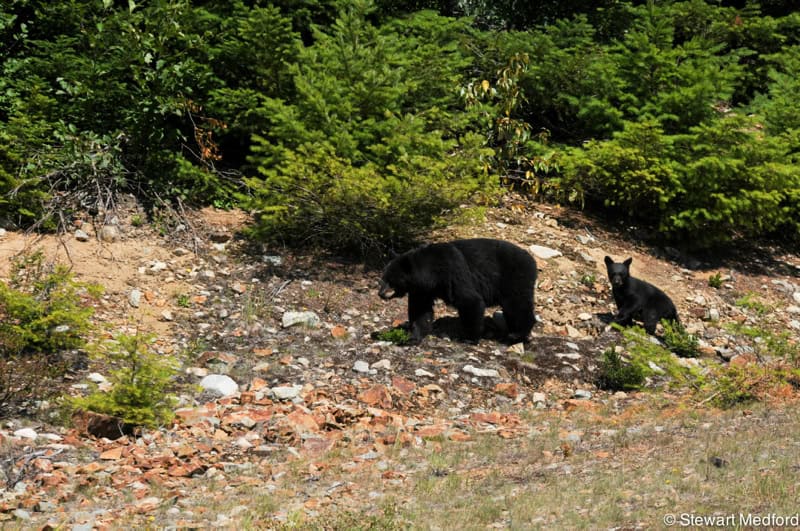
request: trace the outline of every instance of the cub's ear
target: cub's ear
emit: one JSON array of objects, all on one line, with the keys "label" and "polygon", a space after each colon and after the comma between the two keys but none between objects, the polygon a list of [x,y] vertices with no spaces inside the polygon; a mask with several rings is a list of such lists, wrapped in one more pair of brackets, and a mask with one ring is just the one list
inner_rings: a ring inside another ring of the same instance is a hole
[{"label": "cub's ear", "polygon": [[604,260],[606,265],[609,266],[614,263],[611,257],[607,256],[605,256]]},{"label": "cub's ear", "polygon": [[629,267],[631,265],[632,261],[632,257],[630,257],[623,262],[624,264],[625,265]]}]

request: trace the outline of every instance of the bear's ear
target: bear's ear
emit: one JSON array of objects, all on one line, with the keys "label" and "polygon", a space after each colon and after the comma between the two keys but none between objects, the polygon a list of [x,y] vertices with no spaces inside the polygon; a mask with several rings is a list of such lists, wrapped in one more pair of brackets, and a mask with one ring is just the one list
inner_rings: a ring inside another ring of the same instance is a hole
[{"label": "bear's ear", "polygon": [[604,260],[606,265],[609,266],[613,264],[613,261],[611,257],[609,256],[605,256]]},{"label": "bear's ear", "polygon": [[632,261],[632,257],[630,257],[623,262],[625,266],[629,267],[631,265]]}]

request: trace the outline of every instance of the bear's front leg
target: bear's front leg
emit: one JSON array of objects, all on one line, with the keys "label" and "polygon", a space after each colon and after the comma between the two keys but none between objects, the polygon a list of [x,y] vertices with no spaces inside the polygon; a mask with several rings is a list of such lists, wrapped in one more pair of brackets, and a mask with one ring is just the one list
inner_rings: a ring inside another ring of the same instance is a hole
[{"label": "bear's front leg", "polygon": [[471,296],[462,298],[456,306],[462,327],[463,338],[470,343],[477,344],[482,336],[485,307],[483,299],[477,293]]},{"label": "bear's front leg", "polygon": [[434,300],[432,297],[417,293],[409,293],[408,304],[408,317],[412,343],[418,343],[432,331],[433,323],[433,306]]}]

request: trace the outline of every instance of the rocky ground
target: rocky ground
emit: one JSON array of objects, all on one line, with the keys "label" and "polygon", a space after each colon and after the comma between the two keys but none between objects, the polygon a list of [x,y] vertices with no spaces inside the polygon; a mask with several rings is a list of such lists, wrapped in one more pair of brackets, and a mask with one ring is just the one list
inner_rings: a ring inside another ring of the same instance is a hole
[{"label": "rocky ground", "polygon": [[[688,330],[699,338],[701,356],[690,363],[770,363],[725,326],[737,322],[788,332],[794,344],[800,335],[800,256],[766,247],[708,259],[641,245],[626,231],[611,231],[574,211],[520,201],[489,211],[482,225],[455,227],[434,235],[438,240],[470,236],[498,237],[523,246],[536,256],[540,271],[536,297],[538,323],[530,344],[506,346],[488,337],[473,346],[452,338],[458,327],[453,310],[437,305],[435,334],[417,346],[398,346],[374,338],[404,320],[406,300],[381,301],[375,288],[381,271],[339,258],[274,249],[254,249],[235,235],[246,219],[242,213],[208,210],[194,214],[168,238],[157,235],[151,225],[133,226],[134,211],[122,216],[112,234],[95,235],[88,223],[81,228],[89,238],[37,239],[11,232],[0,235],[0,279],[8,274],[6,257],[39,245],[50,258],[71,264],[78,278],[106,286],[94,320],[112,330],[154,332],[159,354],[181,357],[183,386],[174,424],[136,436],[101,431],[84,417],[71,427],[58,427],[44,416],[6,418],[0,425],[0,523],[3,527],[84,529],[147,526],[182,528],[354,527],[342,515],[359,514],[361,524],[393,507],[392,522],[417,527],[449,527],[416,519],[413,512],[423,479],[450,474],[463,478],[495,468],[510,484],[542,484],[539,478],[608,471],[616,451],[628,451],[632,443],[620,444],[620,432],[653,449],[642,451],[643,467],[665,433],[672,437],[664,448],[696,437],[684,421],[669,420],[664,400],[707,411],[701,398],[682,399],[686,389],[614,394],[595,387],[601,352],[622,342],[619,333],[605,325],[613,306],[602,257],[633,258],[632,273],[659,286],[672,297]],[[536,515],[515,516],[513,506],[476,526],[515,527],[514,521],[537,525],[565,524],[556,508]],[[88,364],[65,389],[72,394],[84,393],[90,381],[103,384],[105,367]],[[430,456],[470,448],[466,463],[440,465]],[[777,417],[798,395],[790,386],[780,396],[768,397]],[[632,508],[618,516],[625,527],[652,527]],[[724,427],[734,433],[751,421],[737,417]],[[499,454],[474,453],[488,441]],[[723,285],[711,288],[708,278],[718,272]],[[523,462],[509,457],[532,455]]]}]

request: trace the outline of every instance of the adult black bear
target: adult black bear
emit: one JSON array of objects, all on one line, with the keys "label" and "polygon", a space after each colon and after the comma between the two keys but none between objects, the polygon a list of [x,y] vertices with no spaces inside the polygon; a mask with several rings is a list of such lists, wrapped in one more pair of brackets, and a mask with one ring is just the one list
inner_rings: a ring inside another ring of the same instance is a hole
[{"label": "adult black bear", "polygon": [[643,322],[645,330],[650,334],[654,334],[658,323],[664,318],[679,323],[676,307],[670,299],[662,290],[647,282],[630,276],[631,257],[621,263],[615,262],[607,255],[605,261],[614,299],[619,310],[612,321],[625,326],[631,325],[634,318]]},{"label": "adult black bear", "polygon": [[386,266],[380,284],[379,294],[384,300],[408,295],[408,318],[412,341],[418,342],[432,330],[434,299],[440,299],[457,309],[465,340],[477,342],[482,335],[484,313],[487,306],[500,305],[509,331],[508,342],[526,341],[534,323],[534,291],[538,268],[533,257],[520,247],[501,240],[477,238],[425,245],[398,256]]}]

